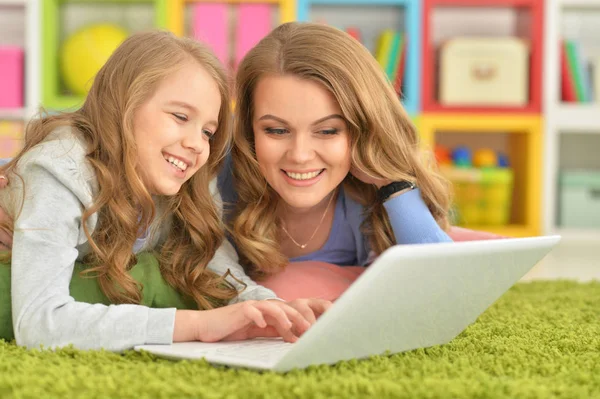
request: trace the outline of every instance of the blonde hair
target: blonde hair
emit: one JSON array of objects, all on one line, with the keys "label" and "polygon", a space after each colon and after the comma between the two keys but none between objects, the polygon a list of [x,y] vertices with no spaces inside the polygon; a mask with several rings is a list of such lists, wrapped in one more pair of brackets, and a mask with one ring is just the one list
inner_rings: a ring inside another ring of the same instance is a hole
[{"label": "blonde hair", "polygon": [[[267,183],[260,171],[256,156],[252,121],[254,112],[253,99],[255,89],[261,78],[267,75],[289,75],[318,82],[335,96],[348,125],[351,143],[351,156],[353,164],[373,176],[393,180],[407,180],[416,182],[429,209],[440,226],[448,228],[449,192],[447,182],[431,169],[419,147],[418,135],[392,86],[378,64],[365,47],[345,33],[335,28],[320,24],[292,22],[279,26],[250,50],[239,66],[236,81],[237,99],[234,130],[233,165],[238,201],[232,228],[243,264],[255,278],[275,273],[283,269],[289,261],[281,252],[278,240],[280,225],[274,213],[279,196]],[[353,199],[366,206],[365,221],[361,227],[373,250],[380,253],[396,242],[384,206],[377,201],[375,186],[363,183],[349,174],[342,184],[345,190]]]},{"label": "blonde hair", "polygon": [[[225,280],[225,276],[218,276],[205,268],[224,238],[223,222],[209,189],[209,183],[217,174],[231,141],[230,119],[229,82],[223,69],[216,57],[203,45],[191,39],[179,38],[168,32],[152,31],[132,35],[119,46],[98,73],[83,105],[79,110],[52,116],[45,115],[29,124],[26,131],[24,148],[2,171],[7,174],[25,153],[46,139],[49,134],[60,126],[69,126],[79,133],[87,146],[87,159],[95,172],[99,190],[92,206],[85,210],[82,217],[85,233],[93,250],[84,260],[92,265],[86,272],[96,275],[102,290],[113,303],[140,303],[141,297],[140,287],[127,272],[137,261],[132,249],[139,232],[148,228],[157,215],[153,198],[143,183],[137,165],[137,151],[133,133],[134,113],[152,96],[160,82],[188,62],[196,62],[209,73],[219,87],[221,103],[217,130],[211,143],[211,150],[206,164],[187,181],[176,195],[163,199],[166,209],[158,215],[170,219],[171,227],[159,255],[162,274],[169,284],[183,294],[192,298],[201,309],[209,309],[229,300],[237,295],[234,287]],[[97,212],[99,221],[93,232],[88,231],[86,221]]]}]

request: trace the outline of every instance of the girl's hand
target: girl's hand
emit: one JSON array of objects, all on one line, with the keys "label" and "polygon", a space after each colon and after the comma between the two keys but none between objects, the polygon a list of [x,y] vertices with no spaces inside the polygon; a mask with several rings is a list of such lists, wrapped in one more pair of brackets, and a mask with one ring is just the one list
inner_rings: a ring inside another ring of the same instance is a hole
[{"label": "girl's hand", "polygon": [[288,303],[276,300],[256,301],[248,301],[206,311],[190,311],[178,310],[176,315],[174,341],[187,341],[196,340],[204,342],[243,340],[261,337],[281,337],[288,342],[295,342],[315,322],[316,318],[331,306],[330,302],[318,299],[311,299],[307,300],[298,300]]},{"label": "girl's hand", "polygon": [[319,317],[327,310],[332,306],[332,302],[327,300],[312,298],[307,299],[297,299],[287,302],[287,304],[295,309],[304,316],[305,319],[309,321],[311,325],[315,323],[317,318]]}]

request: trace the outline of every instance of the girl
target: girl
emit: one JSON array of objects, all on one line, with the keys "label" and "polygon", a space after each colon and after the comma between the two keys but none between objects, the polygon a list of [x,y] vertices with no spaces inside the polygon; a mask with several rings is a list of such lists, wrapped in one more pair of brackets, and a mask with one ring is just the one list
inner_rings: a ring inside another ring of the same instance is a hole
[{"label": "girl", "polygon": [[[261,336],[280,336],[293,342],[329,304],[319,300],[304,300],[287,304],[281,301],[259,301],[265,299],[277,299],[271,291],[256,285],[243,274],[230,245],[224,241],[220,213],[208,185],[218,169],[230,139],[228,122],[230,118],[227,79],[216,58],[199,43],[164,32],[134,34],[118,48],[97,75],[82,108],[74,112],[35,120],[28,127],[24,148],[19,155],[0,170],[12,183],[0,193],[0,204],[14,221],[11,274],[13,328],[17,343],[29,347],[74,345],[79,348],[127,349],[140,344],[167,344],[173,341],[239,339]],[[141,307],[141,287],[128,272],[136,262],[135,252],[158,250],[162,277],[175,289],[194,302],[201,311]],[[87,276],[96,277],[102,291],[114,305],[91,304],[75,301],[68,293],[76,259],[92,266],[85,271]],[[219,308],[223,304],[246,301]]]},{"label": "girl", "polygon": [[245,56],[237,72],[237,99],[232,156],[233,162],[219,176],[224,202],[237,204],[232,217],[233,235],[244,266],[257,278],[277,274],[291,262],[313,260],[339,265],[367,265],[375,256],[394,244],[401,244],[451,241],[447,233],[449,200],[447,183],[429,168],[420,151],[417,132],[405,112],[392,86],[375,60],[365,48],[347,34],[326,25],[306,23],[287,23],[276,28]]}]

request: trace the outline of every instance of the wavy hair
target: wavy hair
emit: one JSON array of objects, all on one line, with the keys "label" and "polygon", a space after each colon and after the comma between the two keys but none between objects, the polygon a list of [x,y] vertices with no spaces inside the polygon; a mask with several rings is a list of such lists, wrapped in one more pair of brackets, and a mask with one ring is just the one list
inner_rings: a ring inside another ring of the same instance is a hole
[{"label": "wavy hair", "polygon": [[[335,28],[321,24],[292,22],[279,26],[249,51],[239,66],[236,79],[236,93],[237,99],[234,130],[233,165],[236,187],[239,197],[231,228],[239,250],[242,263],[255,278],[273,274],[283,269],[289,261],[281,252],[278,240],[280,224],[272,210],[276,208],[279,196],[267,183],[259,168],[256,156],[252,121],[254,91],[261,78],[267,75],[288,75],[317,82],[333,94],[340,106],[350,132],[352,164],[374,177],[387,179],[413,181],[419,186],[425,202],[439,225],[445,229],[449,226],[448,217],[450,203],[448,182],[433,169],[430,154],[421,151],[417,133],[391,84],[377,62],[365,47],[345,33]],[[366,207],[365,221],[361,227],[375,252],[380,253],[395,243],[390,223],[383,205],[377,201],[375,186],[363,183],[349,174],[342,183],[345,191],[354,199]]]},{"label": "wavy hair", "polygon": [[[218,276],[206,268],[224,238],[224,227],[221,216],[209,189],[210,182],[217,174],[231,141],[229,80],[219,61],[207,47],[192,39],[180,38],[164,30],[133,34],[118,47],[97,74],[82,107],[76,111],[52,115],[45,114],[28,125],[23,149],[12,161],[1,169],[6,174],[13,169],[23,154],[45,140],[50,133],[62,126],[69,126],[80,135],[87,146],[87,160],[94,170],[98,185],[98,191],[93,203],[83,214],[83,225],[92,250],[85,260],[92,266],[85,271],[97,277],[102,290],[113,303],[141,303],[141,288],[127,272],[137,261],[132,249],[139,232],[159,223],[167,223],[171,226],[158,253],[162,275],[172,287],[194,300],[200,309],[210,309],[231,299],[237,295],[235,288],[225,280],[225,276]],[[157,199],[158,208],[141,178],[137,162],[137,150],[133,132],[134,113],[152,96],[160,82],[187,62],[196,62],[209,73],[219,87],[221,102],[218,124],[207,163],[184,184],[176,195]],[[98,213],[98,223],[91,233],[87,227],[87,221],[94,213]]]}]

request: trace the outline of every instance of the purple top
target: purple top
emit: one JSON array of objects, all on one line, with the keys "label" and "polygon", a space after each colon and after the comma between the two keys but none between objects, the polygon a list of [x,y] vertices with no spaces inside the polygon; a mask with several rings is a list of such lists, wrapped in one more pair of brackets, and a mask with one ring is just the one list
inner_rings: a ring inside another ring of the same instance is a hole
[{"label": "purple top", "polygon": [[[373,260],[371,255],[368,241],[359,229],[364,219],[364,206],[346,196],[343,189],[339,193],[336,203],[333,223],[329,237],[323,247],[313,253],[289,259],[293,262],[310,260],[321,261],[342,266],[366,266]],[[385,201],[384,206],[388,214],[397,244],[408,244],[446,242],[452,242],[451,238],[440,228],[420,195],[420,190],[417,188]],[[237,201],[231,170],[231,163],[229,158],[219,176],[219,187],[224,203],[233,204]]]}]

